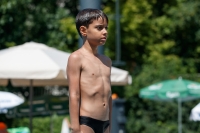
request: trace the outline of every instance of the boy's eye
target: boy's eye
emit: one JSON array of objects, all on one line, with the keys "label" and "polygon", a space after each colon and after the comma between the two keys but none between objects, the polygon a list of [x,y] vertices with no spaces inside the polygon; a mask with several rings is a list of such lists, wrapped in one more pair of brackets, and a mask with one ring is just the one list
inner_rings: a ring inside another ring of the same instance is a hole
[{"label": "boy's eye", "polygon": [[108,27],[100,26],[95,27],[99,30],[103,30],[105,28],[107,31]]},{"label": "boy's eye", "polygon": [[102,30],[104,28],[101,26],[97,26],[98,31],[99,30]]}]

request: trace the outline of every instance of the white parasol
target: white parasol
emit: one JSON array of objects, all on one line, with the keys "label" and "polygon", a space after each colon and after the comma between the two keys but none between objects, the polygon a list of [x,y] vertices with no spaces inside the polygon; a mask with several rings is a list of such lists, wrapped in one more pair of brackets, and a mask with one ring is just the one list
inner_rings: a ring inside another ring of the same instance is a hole
[{"label": "white parasol", "polygon": [[15,94],[8,92],[4,91],[0,91],[0,112],[6,112],[7,110],[7,109],[15,107],[23,103],[24,103],[24,99],[20,97]]},{"label": "white parasol", "polygon": [[[67,82],[66,71],[67,61],[70,54],[71,53],[64,52],[51,47],[49,47],[44,44],[33,42],[27,42],[25,44],[13,47],[3,50],[0,51],[0,85],[7,85],[8,81],[9,78],[14,86],[29,86],[30,84],[30,80],[33,80],[32,85],[35,86],[56,85],[60,85],[67,86]],[[127,71],[113,67],[112,66],[111,73],[111,84],[114,85],[126,85],[131,83],[131,79]]]}]

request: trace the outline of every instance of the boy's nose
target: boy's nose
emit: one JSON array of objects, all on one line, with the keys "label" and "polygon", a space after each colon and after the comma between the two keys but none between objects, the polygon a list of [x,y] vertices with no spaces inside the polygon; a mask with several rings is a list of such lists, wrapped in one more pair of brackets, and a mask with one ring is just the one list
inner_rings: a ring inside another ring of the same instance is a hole
[{"label": "boy's nose", "polygon": [[106,28],[104,28],[103,31],[104,34],[107,34],[108,33]]}]

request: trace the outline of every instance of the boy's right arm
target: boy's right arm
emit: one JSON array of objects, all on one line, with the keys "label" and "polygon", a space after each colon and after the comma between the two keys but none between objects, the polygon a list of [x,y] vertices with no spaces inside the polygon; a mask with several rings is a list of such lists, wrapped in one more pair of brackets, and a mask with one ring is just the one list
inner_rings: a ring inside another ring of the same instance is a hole
[{"label": "boy's right arm", "polygon": [[67,71],[67,76],[69,87],[69,108],[71,124],[72,133],[80,133],[79,115],[80,103],[80,94],[79,81],[80,77],[81,63],[80,58],[79,56],[75,54],[71,54],[68,60]]}]

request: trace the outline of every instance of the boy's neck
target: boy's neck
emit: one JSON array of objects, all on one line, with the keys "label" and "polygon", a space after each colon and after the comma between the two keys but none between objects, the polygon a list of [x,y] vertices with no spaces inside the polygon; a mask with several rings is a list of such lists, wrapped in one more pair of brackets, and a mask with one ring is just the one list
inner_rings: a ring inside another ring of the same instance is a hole
[{"label": "boy's neck", "polygon": [[82,50],[83,48],[85,52],[86,50],[86,52],[94,55],[98,55],[98,51],[97,53],[98,49],[97,51],[98,46],[93,46],[88,43],[84,43],[82,47]]}]

